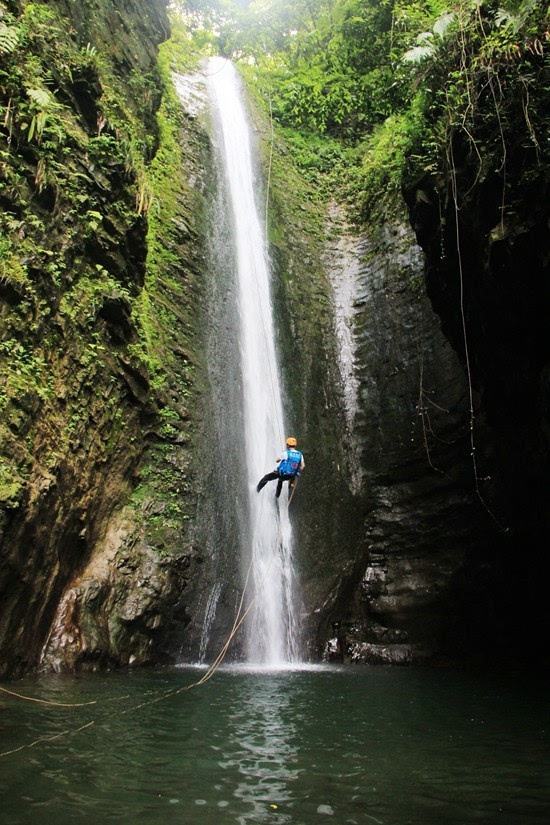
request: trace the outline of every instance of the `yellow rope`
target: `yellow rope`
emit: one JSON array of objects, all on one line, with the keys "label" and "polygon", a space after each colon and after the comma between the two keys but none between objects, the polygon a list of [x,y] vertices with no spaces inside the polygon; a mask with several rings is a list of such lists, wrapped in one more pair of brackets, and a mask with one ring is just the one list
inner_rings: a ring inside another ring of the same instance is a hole
[{"label": "yellow rope", "polygon": [[298,477],[296,477],[295,481],[292,488],[291,494],[289,498],[288,505],[289,508],[294,496],[298,483]]},{"label": "yellow rope", "polygon": [[[239,605],[231,631],[222,648],[214,661],[200,679],[190,685],[168,690],[153,699],[141,703],[118,714],[120,716],[164,700],[172,695],[177,695],[202,685],[209,681],[223,662],[232,641],[256,602],[257,595],[253,597],[246,610],[242,613],[245,595],[253,565],[253,557],[248,568],[244,586]],[[34,746],[45,741],[50,741],[72,733],[77,733],[96,724],[94,719],[86,724],[75,729],[69,729],[51,737],[42,737],[30,743],[9,751],[0,752],[0,758]],[[59,707],[80,707],[99,704],[97,700],[83,703],[63,703],[33,698],[0,687],[0,691],[26,701],[35,702],[43,705]],[[266,197],[265,215],[266,229],[266,251],[268,243],[268,216],[274,137],[274,129],[271,97],[269,97],[271,133],[269,166]],[[297,478],[292,487],[288,502],[288,508],[291,504],[296,490]],[[271,373],[271,383],[273,395],[275,394],[273,377]],[[227,63],[217,71],[211,74],[216,74],[224,69]],[[265,322],[261,316],[262,323],[265,333]],[[281,535],[281,527],[279,523],[279,539]],[[270,371],[272,374],[272,366],[270,362]]]},{"label": "yellow rope", "polygon": [[[252,598],[246,609],[242,612],[245,595],[254,561],[250,561],[243,590],[235,619],[230,633],[216,658],[208,668],[201,678],[191,684],[165,691],[161,695],[122,711],[115,716],[122,716],[164,700],[203,685],[210,680],[223,662],[231,643],[252,609],[256,601],[256,595]],[[90,728],[96,724],[96,720],[92,720],[76,728],[64,730],[52,736],[42,737],[13,749],[0,753],[1,758],[32,748],[44,742],[52,741]],[[4,688],[0,688],[3,692],[12,696],[50,706],[67,707],[81,707],[86,705],[101,704],[96,700],[85,703],[68,704],[37,699],[19,694]],[[288,507],[291,504],[297,485],[297,480],[289,498]],[[123,697],[117,697],[117,700],[129,698],[127,695]],[[103,702],[114,701],[113,699],[107,699]]]},{"label": "yellow rope", "polygon": [[69,729],[48,737],[41,737],[28,744],[25,744],[11,750],[0,753],[0,757],[4,757],[21,751],[27,749],[29,749],[41,743],[55,740],[71,733],[76,733],[92,726],[95,725],[95,719],[75,729]]},{"label": "yellow rope", "polygon": [[74,707],[82,707],[97,704],[97,700],[93,700],[79,703],[66,703],[32,697],[13,691],[3,687],[0,687],[0,692],[19,699],[26,701],[48,706],[71,708]]},{"label": "yellow rope", "polygon": [[[255,596],[242,615],[235,620],[232,630],[221,651],[203,676],[198,680],[189,685],[171,689],[154,698],[122,711],[115,716],[123,716],[164,700],[171,696],[175,696],[201,686],[211,679],[223,661],[232,640],[240,628],[255,603]],[[74,729],[67,729],[49,737],[41,737],[31,742],[10,750],[0,753],[0,758],[2,758],[33,747],[44,742],[52,741],[90,728],[96,724],[96,720],[92,720]],[[88,704],[97,704],[96,700]],[[239,612],[242,608],[242,597]]]}]

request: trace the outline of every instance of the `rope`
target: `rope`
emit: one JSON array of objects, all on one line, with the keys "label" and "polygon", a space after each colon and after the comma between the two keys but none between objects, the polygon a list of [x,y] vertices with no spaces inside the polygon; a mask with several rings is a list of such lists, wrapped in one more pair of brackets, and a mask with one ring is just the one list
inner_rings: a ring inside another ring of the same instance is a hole
[{"label": "rope", "polygon": [[[244,586],[239,605],[232,629],[225,643],[220,652],[201,679],[191,685],[180,688],[175,691],[176,694],[204,684],[211,678],[222,663],[233,639],[254,605],[257,599],[257,595],[253,596],[248,606],[242,615],[241,614],[245,595],[254,562],[253,556],[248,567]],[[288,506],[289,508],[296,491],[298,480],[296,479],[289,497]],[[278,541],[282,540],[282,526],[279,518],[278,535]],[[264,579],[266,579],[269,568],[264,572]]]},{"label": "rope", "polygon": [[226,58],[224,58],[224,62],[222,66],[220,68],[213,72],[208,72],[204,70],[201,72],[204,77],[209,78],[215,76],[223,71],[231,61],[230,61]]},{"label": "rope", "polygon": [[[269,254],[268,222],[272,169],[274,142],[274,126],[271,96],[268,91],[268,96],[270,116],[270,151],[268,169],[268,175],[266,189],[265,216],[265,238],[264,243],[265,261],[266,267],[268,266]],[[272,395],[275,409],[277,408],[277,399],[279,395],[276,390],[276,383],[274,372],[274,366],[268,352],[268,359],[269,375]],[[257,280],[254,280],[263,332],[266,341],[268,338],[266,320],[265,320],[260,292]],[[279,430],[279,435],[282,441],[284,437],[284,426],[283,421],[277,420],[277,426]],[[271,284],[268,284],[268,294],[271,302]]]},{"label": "rope", "polygon": [[[190,691],[207,683],[219,668],[223,662],[233,640],[255,604],[258,596],[253,596],[247,607],[243,612],[244,599],[249,582],[254,560],[252,557],[248,569],[239,605],[230,633],[217,656],[202,677],[189,685],[170,689],[155,697],[118,713],[113,718],[120,717],[160,702],[168,698]],[[36,746],[42,743],[56,740],[91,728],[96,725],[97,720],[91,720],[86,723],[75,728],[70,728],[50,736],[44,736],[15,748],[0,753],[0,759]],[[27,697],[4,688],[0,688],[5,693],[27,700],[50,706],[65,707],[80,707],[88,705],[99,705],[106,702],[130,698],[128,695],[114,699],[107,699],[102,702],[95,700],[85,703],[61,703]],[[297,479],[289,496],[288,508],[291,504],[297,487]],[[278,536],[281,537],[281,525],[280,522]],[[264,578],[268,575],[269,569],[265,571]]]},{"label": "rope", "polygon": [[[417,407],[418,413],[421,419],[424,448],[426,453],[429,465],[435,472],[450,479],[450,476],[443,470],[433,464],[428,438],[428,430],[426,426],[426,418],[430,432],[435,435],[432,429],[429,414],[425,405],[425,401],[431,401],[425,394],[424,389],[424,354],[422,351],[420,355],[419,397]],[[449,412],[433,402],[431,402],[435,407],[443,412]]]},{"label": "rope", "polygon": [[289,496],[288,506],[289,508],[295,493],[298,483],[298,477],[296,477],[296,479],[293,485],[290,497]]},{"label": "rope", "polygon": [[14,754],[23,750],[32,748],[41,743],[55,740],[70,734],[79,732],[95,725],[95,719],[75,729],[68,729],[52,736],[39,738],[30,743],[22,745],[16,748],[0,753],[0,758]]},{"label": "rope", "polygon": [[464,276],[461,243],[458,196],[458,188],[452,138],[449,143],[447,158],[451,174],[451,188],[453,200],[455,220],[455,231],[458,263],[459,283],[459,302],[468,386],[469,409],[470,419],[469,425],[470,437],[470,449],[473,471],[475,492],[478,499],[497,527],[504,532],[509,532],[497,517],[487,503],[480,490],[475,434],[475,416],[472,375],[469,344],[466,319],[465,304]]},{"label": "rope", "polygon": [[[120,712],[117,716],[122,716],[201,686],[209,681],[222,664],[233,640],[255,604],[257,599],[257,594],[253,596],[243,613],[244,600],[254,562],[254,555],[252,554],[239,604],[232,628],[218,655],[201,678],[191,684],[165,691],[161,695]],[[0,752],[0,758],[34,747],[43,742],[52,741],[71,734],[80,732],[90,728],[96,724],[96,720],[92,720],[87,723],[76,728],[66,730],[49,737],[40,737],[32,742],[11,750]],[[274,142],[274,128],[271,96],[269,95],[271,138],[266,195],[265,218],[265,247],[267,256],[268,242],[268,216]],[[98,700],[82,703],[64,703],[39,699],[18,694],[5,688],[0,688],[2,692],[20,699],[51,707],[81,707],[98,704]],[[274,399],[276,398],[273,373],[273,366],[268,358],[270,372],[271,386]],[[290,508],[297,487],[298,479],[295,479],[288,502]],[[219,73],[227,66],[228,60],[220,69],[210,74],[205,73],[208,78]],[[282,524],[279,518],[278,535],[278,542],[282,541]],[[265,335],[266,329],[263,314],[260,310],[260,315]],[[270,568],[263,573],[265,579]]]},{"label": "rope", "polygon": [[26,701],[48,706],[69,708],[89,706],[97,704],[97,700],[95,700],[79,703],[66,703],[32,697],[15,692],[3,687],[0,687],[0,692],[19,699]]},{"label": "rope", "polygon": [[266,193],[265,216],[265,242],[266,252],[268,249],[269,242],[268,233],[268,225],[269,205],[273,156],[274,140],[274,128],[272,102],[271,95],[268,90],[268,95],[270,119],[270,150]]}]

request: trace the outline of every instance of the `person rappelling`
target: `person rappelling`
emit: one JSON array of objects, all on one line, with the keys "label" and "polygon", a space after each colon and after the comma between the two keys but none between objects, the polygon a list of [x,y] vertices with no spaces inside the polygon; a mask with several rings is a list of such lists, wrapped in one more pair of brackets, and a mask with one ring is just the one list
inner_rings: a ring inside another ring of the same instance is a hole
[{"label": "person rappelling", "polygon": [[272,472],[266,474],[259,482],[256,489],[258,493],[270,481],[277,480],[276,498],[279,498],[284,481],[288,481],[289,485],[288,492],[290,499],[297,479],[306,466],[302,452],[297,449],[297,439],[294,437],[288,437],[286,441],[287,448],[283,453],[281,457],[276,459],[277,463],[277,469]]}]

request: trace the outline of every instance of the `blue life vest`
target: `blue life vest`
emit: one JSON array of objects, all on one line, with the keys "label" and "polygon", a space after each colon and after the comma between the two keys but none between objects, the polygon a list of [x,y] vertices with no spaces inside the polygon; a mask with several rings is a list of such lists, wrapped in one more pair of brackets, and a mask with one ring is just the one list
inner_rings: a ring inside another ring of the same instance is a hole
[{"label": "blue life vest", "polygon": [[281,476],[295,476],[300,474],[300,467],[302,460],[302,453],[295,449],[287,449],[283,457],[278,466],[278,474]]}]

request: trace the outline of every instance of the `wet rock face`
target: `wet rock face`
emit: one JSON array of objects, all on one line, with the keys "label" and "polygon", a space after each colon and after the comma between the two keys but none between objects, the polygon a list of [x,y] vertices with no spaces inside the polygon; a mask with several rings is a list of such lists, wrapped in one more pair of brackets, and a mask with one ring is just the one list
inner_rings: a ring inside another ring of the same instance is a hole
[{"label": "wet rock face", "polygon": [[490,627],[495,595],[493,581],[488,573],[492,562],[492,527],[475,495],[470,443],[469,394],[461,362],[441,330],[440,322],[425,292],[424,259],[405,212],[358,235],[346,222],[343,211],[333,204],[323,235],[324,253],[314,246],[321,236],[298,209],[290,217],[276,199],[279,170],[275,167],[273,197],[279,222],[286,229],[274,255],[280,286],[276,294],[283,372],[288,392],[287,415],[300,435],[307,467],[292,506],[303,607],[303,627],[311,655],[329,658],[402,663],[426,659],[440,653],[461,654],[482,643],[480,628]]},{"label": "wet rock face", "polygon": [[187,578],[190,559],[189,553],[184,551],[177,557],[159,559],[156,549],[136,539],[135,519],[128,509],[110,521],[108,530],[101,543],[96,544],[93,557],[87,567],[65,592],[57,609],[55,620],[50,631],[41,667],[58,671],[93,670],[110,666],[138,665],[171,660],[173,640],[188,622],[184,606],[179,603],[182,582]]},{"label": "wet rock face", "polygon": [[[139,203],[143,193],[125,146],[124,130],[138,130],[153,159],[157,137],[155,116],[162,90],[157,71],[157,46],[169,34],[163,0],[100,0],[96,3],[27,4],[28,49],[12,56],[24,62],[32,52],[35,66],[47,66],[55,80],[55,100],[70,128],[59,124],[52,143],[58,177],[40,183],[40,146],[18,134],[14,120],[9,173],[17,185],[2,188],[2,207],[9,220],[2,224],[3,262],[0,297],[2,376],[0,438],[0,675],[15,675],[40,664],[61,670],[166,660],[188,619],[182,597],[195,552],[186,522],[195,505],[191,443],[194,368],[198,358],[189,317],[197,317],[201,248],[199,174],[200,137],[181,120],[181,145],[189,161],[180,178],[171,178],[173,215],[166,221],[168,236],[155,235],[165,254],[164,282],[151,274],[144,294],[151,224]],[[167,373],[161,386],[145,347],[143,301],[155,302],[158,324],[147,329],[163,347]],[[18,26],[21,7],[12,3],[10,25]],[[119,133],[109,118],[126,118]],[[0,144],[8,139],[5,123],[0,129]],[[25,103],[14,98],[14,110]],[[96,64],[95,50],[105,59]]]},{"label": "wet rock face", "polygon": [[[182,158],[174,158],[178,173],[170,181],[174,210],[169,221],[165,215],[158,237],[169,263],[157,275],[156,289],[149,292],[150,299],[173,306],[174,316],[164,315],[158,330],[165,344],[166,377],[162,389],[154,394],[131,359],[121,358],[122,376],[127,395],[142,413],[137,434],[122,438],[122,450],[133,444],[139,452],[126,487],[116,490],[109,498],[113,510],[98,514],[98,533],[62,595],[41,659],[41,668],[71,671],[172,662],[181,650],[191,618],[188,583],[200,577],[201,558],[194,535],[193,518],[201,490],[193,453],[197,397],[194,378],[200,370],[200,286],[203,270],[203,238],[198,228],[202,225],[203,170],[208,167],[202,127],[177,108]],[[123,306],[107,304],[108,319],[117,319],[122,333],[129,323]]]},{"label": "wet rock face", "polygon": [[413,226],[426,257],[426,287],[433,306],[440,318],[444,333],[465,364],[465,341],[460,305],[460,286],[462,278],[464,319],[475,405],[475,434],[480,492],[502,529],[496,529],[484,578],[491,581],[493,595],[492,644],[508,655],[541,656],[539,641],[547,626],[545,586],[549,571],[550,515],[547,498],[550,475],[550,350],[548,331],[550,232],[548,222],[548,167],[519,129],[506,135],[509,161],[503,178],[502,165],[495,159],[494,171],[477,178],[477,164],[469,157],[468,148],[456,137],[458,221],[450,180],[426,178],[406,192]]},{"label": "wet rock face", "polygon": [[482,556],[475,555],[488,530],[472,495],[472,470],[469,446],[469,422],[467,389],[461,364],[444,336],[423,287],[423,256],[404,217],[357,238],[346,254],[354,256],[355,290],[352,317],[357,394],[357,409],[348,446],[351,457],[359,455],[362,483],[358,496],[363,512],[363,529],[358,545],[346,547],[355,563],[349,564],[325,621],[326,633],[335,620],[342,629],[342,642],[353,661],[407,662],[426,658],[440,650],[462,648],[469,620],[464,623]]}]

